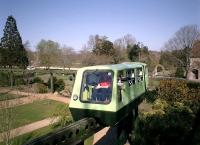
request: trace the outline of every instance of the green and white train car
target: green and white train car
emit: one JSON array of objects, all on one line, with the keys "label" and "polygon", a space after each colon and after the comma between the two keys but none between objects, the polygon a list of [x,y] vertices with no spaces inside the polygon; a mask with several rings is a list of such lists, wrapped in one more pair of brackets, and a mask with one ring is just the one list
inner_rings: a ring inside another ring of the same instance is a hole
[{"label": "green and white train car", "polygon": [[77,73],[73,90],[71,100],[69,107],[72,115],[75,121],[79,120],[86,117],[92,117],[97,119],[101,123],[107,126],[113,126],[119,122],[124,118],[130,114],[139,103],[140,98],[146,91],[148,83],[148,70],[146,64],[138,62],[127,62],[120,64],[108,65],[104,65],[85,67],[78,70]]}]

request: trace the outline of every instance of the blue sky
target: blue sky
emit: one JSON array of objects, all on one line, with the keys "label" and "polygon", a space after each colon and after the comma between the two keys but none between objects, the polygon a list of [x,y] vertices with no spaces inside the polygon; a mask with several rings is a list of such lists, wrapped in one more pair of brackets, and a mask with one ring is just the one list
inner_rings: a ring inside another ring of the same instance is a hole
[{"label": "blue sky", "polygon": [[200,25],[200,0],[0,0],[0,37],[3,37],[3,30],[6,20],[9,15],[13,15],[17,22],[18,29],[24,42],[27,40],[30,42],[32,50],[33,48],[34,50],[38,42],[42,39],[48,39],[59,42],[62,45],[71,46],[77,50],[81,49],[83,45],[87,43],[89,35],[99,34],[100,35],[106,35],[111,42],[129,33],[133,35],[137,41],[143,42],[146,45],[152,50],[160,50],[166,41],[173,36],[174,33],[181,27],[190,24],[196,24]]}]

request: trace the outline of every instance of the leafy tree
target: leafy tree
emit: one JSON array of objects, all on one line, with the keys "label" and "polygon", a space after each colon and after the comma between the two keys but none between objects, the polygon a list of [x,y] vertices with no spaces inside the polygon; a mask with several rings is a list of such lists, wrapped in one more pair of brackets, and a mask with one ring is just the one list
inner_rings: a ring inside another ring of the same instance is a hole
[{"label": "leafy tree", "polygon": [[128,56],[128,58],[132,61],[139,61],[139,54],[141,50],[141,49],[139,45],[140,44],[135,44],[132,46],[133,45],[129,45],[127,50]]},{"label": "leafy tree", "polygon": [[3,65],[2,60],[3,62],[2,56],[3,58],[3,50],[0,45],[0,66],[2,66]]},{"label": "leafy tree", "polygon": [[108,38],[104,36],[102,37],[101,37],[97,35],[95,37],[95,43],[93,48],[92,51],[95,55],[105,55],[110,56],[114,55],[115,50],[114,52],[114,50],[113,43],[106,39]]},{"label": "leafy tree", "polygon": [[[80,56],[82,60],[82,64],[84,65],[88,65],[105,64],[116,63],[116,51],[114,47],[112,42],[108,40],[106,36],[92,35],[91,35],[87,44],[87,45],[84,46],[80,53]],[[92,60],[94,61],[91,61]]]},{"label": "leafy tree", "polygon": [[26,50],[25,49],[22,43],[22,40],[17,28],[16,21],[12,16],[9,16],[7,19],[4,30],[3,29],[4,33],[3,36],[1,39],[0,47],[1,53],[1,65],[6,66],[10,66],[8,67],[12,68],[12,66],[17,66],[22,68],[26,68],[27,67],[29,63]]}]

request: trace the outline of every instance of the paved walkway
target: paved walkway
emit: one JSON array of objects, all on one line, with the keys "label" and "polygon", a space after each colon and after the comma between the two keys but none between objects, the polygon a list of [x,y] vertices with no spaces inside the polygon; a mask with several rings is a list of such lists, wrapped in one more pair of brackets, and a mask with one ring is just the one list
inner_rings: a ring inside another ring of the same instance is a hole
[{"label": "paved walkway", "polygon": [[[113,128],[109,127],[106,127],[104,128],[95,134],[94,137],[93,145],[113,145],[117,138],[116,134],[117,132],[116,127],[111,127]],[[127,143],[123,144],[126,145],[130,145],[127,140]]]},{"label": "paved walkway", "polygon": [[109,129],[109,127],[106,127],[104,128],[95,134],[94,137],[93,144],[95,144],[99,142],[101,138],[104,138],[102,137],[106,136],[106,134]]},{"label": "paved walkway", "polygon": [[[22,135],[26,133],[28,133],[41,128],[48,126],[51,124],[56,123],[58,121],[59,117],[55,118],[47,118],[43,120],[32,123],[15,129],[13,129],[10,131],[9,131],[11,138],[13,138],[17,136]],[[3,132],[5,133],[0,133],[0,142],[2,142],[4,137],[8,132]]]}]

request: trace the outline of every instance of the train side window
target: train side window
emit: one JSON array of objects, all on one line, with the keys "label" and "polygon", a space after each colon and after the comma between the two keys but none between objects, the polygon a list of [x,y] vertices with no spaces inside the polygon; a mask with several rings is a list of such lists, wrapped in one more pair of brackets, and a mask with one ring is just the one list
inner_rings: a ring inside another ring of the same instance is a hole
[{"label": "train side window", "polygon": [[139,82],[143,81],[143,72],[142,68],[137,68],[136,71],[137,82]]}]

